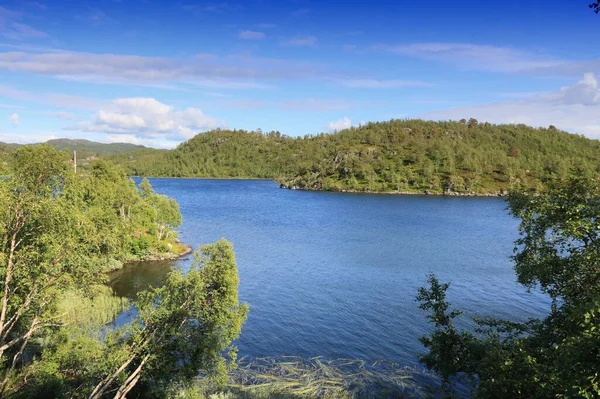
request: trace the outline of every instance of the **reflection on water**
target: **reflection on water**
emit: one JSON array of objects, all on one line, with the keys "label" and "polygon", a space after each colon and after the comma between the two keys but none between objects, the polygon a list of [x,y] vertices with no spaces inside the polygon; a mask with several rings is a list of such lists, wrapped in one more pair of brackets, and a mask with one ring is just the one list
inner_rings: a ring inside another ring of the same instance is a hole
[{"label": "reflection on water", "polygon": [[116,271],[109,273],[110,283],[116,295],[122,297],[126,297],[130,299],[135,299],[137,292],[144,290],[151,286],[156,287],[160,286],[164,281],[167,275],[175,265],[176,261],[150,261],[148,262],[133,262]]}]

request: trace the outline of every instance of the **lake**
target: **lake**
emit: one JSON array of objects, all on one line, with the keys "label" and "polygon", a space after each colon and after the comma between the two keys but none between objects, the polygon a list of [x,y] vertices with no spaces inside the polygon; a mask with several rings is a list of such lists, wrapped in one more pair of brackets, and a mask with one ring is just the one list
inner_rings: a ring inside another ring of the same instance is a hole
[{"label": "lake", "polygon": [[[490,315],[522,320],[543,315],[548,311],[548,301],[539,293],[529,293],[517,283],[510,257],[518,231],[518,221],[507,214],[505,201],[495,198],[376,195],[315,192],[278,189],[278,184],[270,181],[247,180],[150,179],[155,191],[173,197],[179,202],[184,221],[180,229],[180,240],[196,248],[224,237],[233,243],[240,275],[240,299],[250,305],[250,312],[239,342],[240,356],[252,357],[290,355],[307,357],[383,359],[414,366],[423,348],[417,338],[431,329],[414,299],[420,286],[425,286],[428,273],[435,273],[440,280],[452,282],[448,297],[454,306],[465,311],[465,316]],[[117,274],[113,286],[118,295],[132,297],[150,284],[159,284],[171,268],[187,269],[192,261],[190,256],[174,262],[150,262],[127,267]],[[132,310],[121,315],[117,323],[131,317]],[[467,319],[462,325],[467,327],[471,325]]]}]

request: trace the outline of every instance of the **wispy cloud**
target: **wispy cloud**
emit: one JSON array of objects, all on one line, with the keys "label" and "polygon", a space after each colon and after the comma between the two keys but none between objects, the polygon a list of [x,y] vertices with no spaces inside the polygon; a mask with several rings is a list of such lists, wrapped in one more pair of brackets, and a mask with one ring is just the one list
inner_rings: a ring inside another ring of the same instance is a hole
[{"label": "wispy cloud", "polygon": [[22,90],[18,90],[11,87],[4,86],[0,86],[0,96],[10,98],[14,100],[25,101],[54,106],[59,107],[82,109],[96,109],[106,103],[104,101],[91,98],[88,97],[76,96],[60,93],[35,93]]},{"label": "wispy cloud", "polygon": [[21,41],[29,39],[35,39],[44,38],[48,36],[47,34],[21,22],[21,13],[9,10],[6,8],[0,6],[0,35],[7,39],[12,40]]},{"label": "wispy cloud", "polygon": [[244,30],[244,31],[239,32],[237,36],[239,39],[246,40],[258,40],[262,39],[266,37],[265,33],[257,31],[248,30]]},{"label": "wispy cloud", "polygon": [[276,24],[268,23],[261,23],[255,26],[259,27],[257,28],[265,29],[269,29],[276,28],[277,26]]},{"label": "wispy cloud", "polygon": [[[428,87],[430,83],[416,80],[402,79],[380,79],[351,72],[333,69],[330,65],[314,61],[304,61],[242,55],[219,56],[212,54],[199,54],[193,57],[179,58],[71,52],[65,51],[46,52],[16,51],[0,52],[0,71],[27,73],[55,78],[63,80],[101,84],[140,86],[171,90],[196,91],[200,89],[221,90],[238,90],[271,89],[281,82],[311,81],[315,82],[332,83],[352,88],[364,89],[368,88],[377,89],[415,87]],[[289,45],[308,45],[316,43],[316,37],[295,38]]]},{"label": "wispy cloud", "polygon": [[3,109],[23,109],[23,107],[22,106],[18,106],[13,104],[4,104],[0,103],[0,108]]},{"label": "wispy cloud", "polygon": [[65,120],[74,121],[79,119],[77,116],[72,113],[65,111],[48,111],[44,113],[46,114],[45,115]]},{"label": "wispy cloud", "polygon": [[372,49],[400,55],[447,63],[466,70],[478,70],[494,72],[517,73],[531,73],[544,70],[549,71],[565,64],[567,62],[543,53],[522,50],[506,47],[466,43],[416,43],[414,44],[392,45],[376,45]]},{"label": "wispy cloud", "polygon": [[83,18],[89,21],[94,25],[103,25],[115,23],[116,21],[111,17],[103,11],[98,9],[90,9],[86,15]]},{"label": "wispy cloud", "polygon": [[46,10],[48,7],[44,4],[39,2],[33,1],[29,1],[28,0],[27,5],[38,10]]},{"label": "wispy cloud", "polygon": [[0,142],[9,143],[29,144],[45,142],[49,140],[58,138],[57,134],[43,132],[41,133],[35,133],[33,134],[29,132],[26,134],[18,133],[20,134],[8,133],[0,132]]},{"label": "wispy cloud", "polygon": [[217,14],[239,9],[242,7],[236,4],[232,4],[224,2],[219,3],[187,4],[182,5],[181,8],[186,11],[190,11],[196,14]]},{"label": "wispy cloud", "polygon": [[297,37],[281,41],[280,44],[284,46],[307,47],[311,47],[316,45],[318,40],[315,36],[306,36],[302,37]]},{"label": "wispy cloud", "polygon": [[302,9],[295,10],[292,14],[292,16],[296,16],[296,17],[300,16],[304,16],[309,14],[311,11],[310,9],[306,8],[300,8]]},{"label": "wispy cloud", "polygon": [[185,59],[178,59],[163,57],[147,57],[141,56],[86,53],[47,53],[5,52],[0,54],[0,70],[15,72],[24,72],[64,79],[101,83],[143,85],[176,82],[204,87],[229,89],[262,88],[269,87],[263,81],[274,81],[282,79],[295,79],[316,78],[324,74],[323,67],[311,62],[293,62],[284,60],[243,56],[232,56],[220,57],[208,54]]},{"label": "wispy cloud", "polygon": [[309,111],[331,111],[348,110],[352,108],[378,108],[386,105],[379,102],[365,101],[357,101],[342,99],[323,99],[310,98],[304,99],[287,100],[276,103],[275,106],[282,109],[294,111],[300,111],[304,112]]},{"label": "wispy cloud", "polygon": [[579,133],[595,138],[600,138],[600,92],[596,76],[592,73],[586,73],[582,79],[572,85],[566,86],[552,92],[540,93],[521,99],[480,105],[466,106],[420,114],[415,116],[427,119],[446,120],[450,119],[455,120],[472,117],[482,121],[486,121],[494,123],[522,123],[534,126],[547,126],[551,124],[570,132]]},{"label": "wispy cloud", "polygon": [[430,87],[433,85],[429,82],[414,80],[388,80],[366,79],[349,79],[345,80],[341,80],[340,83],[345,86],[354,88],[377,89],[405,88],[412,87]]}]

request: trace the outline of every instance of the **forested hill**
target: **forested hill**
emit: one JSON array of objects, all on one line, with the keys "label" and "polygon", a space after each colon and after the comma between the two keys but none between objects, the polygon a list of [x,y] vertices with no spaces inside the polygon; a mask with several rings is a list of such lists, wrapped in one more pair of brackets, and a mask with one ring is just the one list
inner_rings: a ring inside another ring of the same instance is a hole
[{"label": "forested hill", "polygon": [[287,187],[318,190],[387,192],[473,193],[484,194],[501,192],[516,184],[527,187],[536,187],[551,179],[567,177],[576,168],[597,172],[600,168],[600,142],[560,131],[551,126],[547,128],[534,128],[523,125],[494,125],[487,123],[478,124],[475,120],[456,122],[436,122],[417,120],[393,120],[388,122],[372,123],[330,134],[292,138],[276,132],[267,133],[221,130],[200,134],[171,151],[146,150],[115,155],[110,158],[125,166],[131,175],[163,177],[274,178]]},{"label": "forested hill", "polygon": [[[60,139],[53,139],[49,140],[44,143],[35,143],[38,144],[47,144],[55,148],[60,151],[62,150],[77,151],[87,155],[101,155],[114,154],[126,152],[131,152],[148,148],[141,145],[137,145],[128,143],[103,143],[82,139],[74,139],[62,138]],[[9,143],[0,142],[0,151],[4,151],[7,152],[23,146],[23,144]]]},{"label": "forested hill", "polygon": [[79,151],[91,154],[103,155],[108,154],[112,154],[135,151],[146,148],[144,146],[126,143],[101,143],[83,139],[54,139],[50,140],[45,143],[59,150],[72,150]]},{"label": "forested hill", "polygon": [[[31,144],[31,145],[46,144],[60,151],[69,151],[67,152],[77,151],[78,165],[85,168],[95,159],[112,154],[125,153],[129,153],[148,148],[143,146],[126,143],[101,143],[83,139],[71,139],[63,138],[49,140],[44,143]],[[0,142],[0,175],[6,173],[10,156],[17,149],[29,145],[10,143],[6,143]]]}]

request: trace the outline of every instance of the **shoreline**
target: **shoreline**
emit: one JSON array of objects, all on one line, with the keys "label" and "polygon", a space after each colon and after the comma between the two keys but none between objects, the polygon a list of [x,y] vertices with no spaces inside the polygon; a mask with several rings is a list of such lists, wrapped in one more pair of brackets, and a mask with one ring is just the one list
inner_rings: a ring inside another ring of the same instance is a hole
[{"label": "shoreline", "polygon": [[186,244],[180,243],[176,243],[186,248],[180,253],[168,252],[166,253],[150,254],[138,259],[130,260],[123,262],[123,266],[129,263],[140,262],[164,261],[167,260],[176,260],[181,258],[193,252],[192,247]]},{"label": "shoreline", "polygon": [[438,192],[426,190],[424,191],[381,191],[359,190],[350,189],[336,190],[324,190],[320,189],[304,188],[296,186],[289,187],[272,178],[231,177],[169,177],[139,176],[131,175],[130,178],[166,179],[187,180],[224,180],[228,181],[233,180],[270,181],[280,184],[280,189],[296,190],[300,191],[319,192],[341,193],[358,194],[394,195],[429,196],[452,197],[477,197],[502,198],[508,196],[508,190],[500,190],[496,192],[486,193],[476,193],[472,192],[468,193],[450,192]]},{"label": "shoreline", "polygon": [[294,186],[290,187],[280,184],[280,189],[316,192],[342,193],[357,194],[391,195],[420,196],[456,197],[478,197],[499,198],[503,198],[508,195],[508,191],[503,190],[493,193],[469,193],[447,192],[434,192],[426,190],[422,192],[416,191],[375,191],[346,189],[342,190],[324,190],[305,188]]},{"label": "shoreline", "polygon": [[263,181],[261,180],[268,181],[272,181],[276,182],[273,178],[263,178],[241,177],[173,177],[163,176],[159,177],[155,176],[146,176],[128,175],[129,178],[137,178],[141,179],[145,178],[150,179],[162,179],[193,180],[242,180]]},{"label": "shoreline", "polygon": [[109,274],[120,271],[124,268],[136,263],[145,262],[173,261],[177,260],[193,252],[193,248],[187,244],[177,243],[185,248],[182,252],[178,253],[171,252],[165,253],[160,253],[150,254],[140,258],[134,258],[130,259],[122,260],[113,259],[110,261],[111,265],[105,272]]}]

